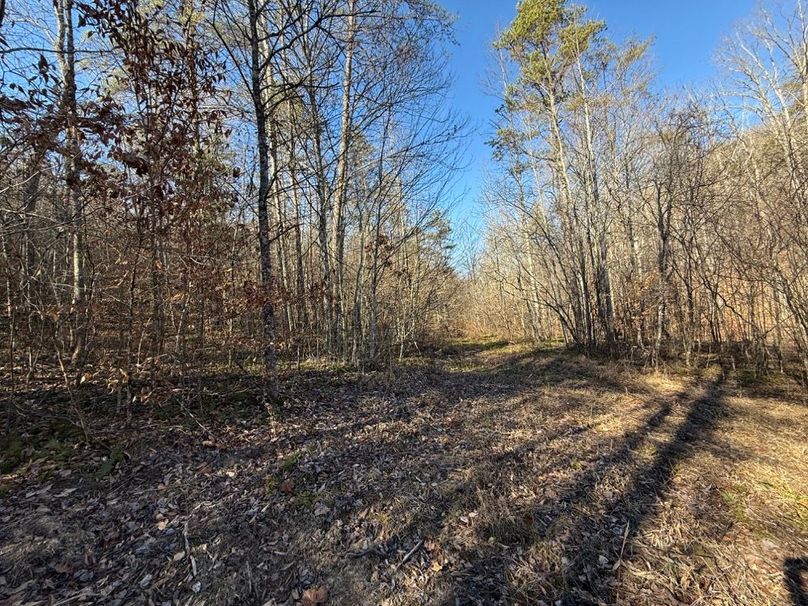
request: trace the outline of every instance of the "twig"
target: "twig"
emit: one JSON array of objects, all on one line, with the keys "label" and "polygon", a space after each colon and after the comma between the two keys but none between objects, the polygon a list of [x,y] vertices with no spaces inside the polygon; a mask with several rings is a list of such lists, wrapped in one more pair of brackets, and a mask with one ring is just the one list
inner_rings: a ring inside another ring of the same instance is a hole
[{"label": "twig", "polygon": [[215,434],[203,424],[199,420],[181,400],[180,406],[182,411],[186,414],[207,434],[211,441],[215,443],[217,442],[217,438]]},{"label": "twig", "polygon": [[183,533],[184,545],[186,553],[191,563],[193,577],[195,578],[197,575],[197,571],[196,564],[195,560],[191,554],[191,551],[188,536],[188,523],[186,519],[183,528]]},{"label": "twig", "polygon": [[423,545],[424,541],[425,540],[421,539],[415,545],[404,557],[400,563],[394,567],[395,571],[399,570],[403,565],[407,563],[420,547]]},{"label": "twig", "polygon": [[618,560],[621,563],[627,539],[629,532],[630,522],[626,522],[626,526],[624,531],[622,544]]}]

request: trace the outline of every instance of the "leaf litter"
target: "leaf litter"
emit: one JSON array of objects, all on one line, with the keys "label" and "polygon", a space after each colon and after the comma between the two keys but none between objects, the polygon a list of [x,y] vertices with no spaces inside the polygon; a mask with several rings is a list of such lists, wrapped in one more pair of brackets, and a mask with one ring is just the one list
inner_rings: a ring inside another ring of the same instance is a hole
[{"label": "leaf litter", "polygon": [[[646,374],[625,365],[594,361],[560,351],[503,346],[468,348],[459,354],[414,360],[389,372],[363,373],[344,370],[297,370],[285,377],[288,401],[269,419],[254,401],[227,402],[232,379],[211,379],[205,393],[214,403],[196,405],[193,422],[170,408],[136,410],[128,417],[112,413],[113,404],[100,398],[93,409],[92,444],[74,443],[66,457],[31,449],[29,459],[2,476],[0,511],[0,604],[257,604],[261,605],[374,604],[787,604],[789,591],[783,563],[808,554],[806,451],[808,416],[799,396],[758,397],[727,381]],[[36,436],[44,417],[34,410],[16,421],[19,435]]]}]

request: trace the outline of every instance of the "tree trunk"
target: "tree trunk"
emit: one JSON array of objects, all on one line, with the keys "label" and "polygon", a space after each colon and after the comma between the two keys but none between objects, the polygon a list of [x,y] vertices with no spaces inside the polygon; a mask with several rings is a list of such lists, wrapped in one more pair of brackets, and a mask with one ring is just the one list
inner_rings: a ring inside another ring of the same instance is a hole
[{"label": "tree trunk", "polygon": [[261,313],[263,325],[263,354],[265,394],[266,399],[271,402],[275,401],[278,395],[276,354],[275,347],[275,312],[272,299],[273,289],[273,271],[271,253],[270,225],[268,204],[271,186],[271,173],[269,141],[267,129],[267,111],[262,88],[265,81],[265,63],[268,58],[263,56],[260,49],[261,37],[265,32],[259,33],[259,14],[255,0],[248,0],[251,62],[251,95],[254,107],[259,166],[259,181],[257,205],[258,223],[259,257],[261,285]]},{"label": "tree trunk", "polygon": [[60,110],[66,126],[65,177],[68,194],[72,248],[71,255],[72,281],[72,312],[74,316],[74,332],[72,362],[77,368],[81,365],[85,347],[87,314],[83,270],[84,247],[82,230],[83,216],[83,209],[79,194],[79,159],[80,149],[77,125],[77,113],[73,16],[73,0],[58,0],[54,3],[57,25],[57,51],[62,79],[61,88]]},{"label": "tree trunk", "polygon": [[352,104],[351,100],[353,59],[356,31],[355,0],[348,0],[348,38],[346,43],[342,103],[341,127],[334,209],[334,222],[331,246],[331,256],[334,262],[335,279],[333,285],[334,316],[332,329],[337,352],[340,356],[344,356],[345,326],[344,295],[344,248],[345,232],[344,207],[346,202],[348,173],[347,169],[348,155],[352,125]]}]

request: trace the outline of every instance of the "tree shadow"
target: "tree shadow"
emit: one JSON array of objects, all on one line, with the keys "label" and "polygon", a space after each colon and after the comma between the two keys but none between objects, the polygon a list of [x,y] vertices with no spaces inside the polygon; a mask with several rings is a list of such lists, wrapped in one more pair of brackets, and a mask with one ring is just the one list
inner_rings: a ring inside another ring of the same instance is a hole
[{"label": "tree shadow", "polygon": [[[691,403],[685,419],[678,427],[674,435],[656,455],[652,464],[639,470],[632,479],[628,490],[598,518],[580,519],[571,535],[583,537],[587,531],[587,541],[568,545],[567,556],[573,574],[567,577],[569,585],[563,592],[560,598],[565,605],[580,604],[593,597],[592,603],[615,603],[617,596],[618,586],[609,566],[598,566],[598,557],[606,553],[609,564],[630,557],[633,543],[645,522],[653,518],[666,494],[676,466],[684,461],[701,445],[709,440],[721,419],[728,414],[722,400],[722,378],[710,383],[703,395]],[[614,527],[624,529],[622,537],[613,532]],[[581,581],[582,572],[586,579]],[[603,520],[615,520],[607,523]]]},{"label": "tree shadow", "polygon": [[803,557],[791,558],[786,560],[784,564],[784,579],[792,601],[792,606],[808,606],[808,583],[805,581],[808,576],[808,556]]},{"label": "tree shadow", "polygon": [[[612,604],[618,601],[619,582],[613,568],[617,561],[630,559],[633,544],[644,523],[653,517],[666,492],[676,466],[688,458],[694,449],[708,441],[719,422],[727,413],[722,401],[723,377],[710,383],[702,395],[694,397],[693,389],[689,389],[656,407],[641,427],[624,435],[622,442],[607,455],[601,457],[572,484],[547,503],[513,513],[479,529],[481,538],[494,535],[511,548],[526,551],[541,544],[539,551],[553,551],[552,546],[561,544],[560,552],[531,563],[539,569],[532,571],[543,580],[538,588],[522,590],[513,587],[511,571],[512,562],[507,562],[494,552],[471,551],[462,555],[473,564],[454,580],[452,589],[443,601],[443,605],[498,603],[505,601],[533,603],[543,599],[566,606],[593,604]],[[598,492],[599,484],[608,473],[624,473],[622,465],[628,465],[635,451],[671,420],[672,413],[684,404],[688,406],[684,420],[678,424],[672,436],[656,453],[651,463],[636,470],[621,493],[609,499]]]},{"label": "tree shadow", "polygon": [[[648,394],[627,375],[557,350],[506,355],[493,366],[454,369],[438,365],[402,369],[380,380],[354,372],[302,369],[291,387],[296,397],[279,411],[276,420],[283,430],[273,434],[258,420],[228,433],[211,421],[209,429],[218,435],[215,448],[203,445],[199,432],[149,443],[149,455],[121,463],[117,477],[93,483],[89,510],[68,508],[54,499],[46,503],[54,512],[41,516],[53,524],[53,537],[67,527],[88,532],[86,547],[97,560],[109,561],[111,575],[126,565],[120,597],[125,604],[145,596],[155,602],[261,604],[270,598],[283,602],[293,589],[323,583],[335,588],[334,603],[374,603],[398,590],[404,556],[420,541],[455,531],[457,519],[479,506],[478,493],[483,490],[505,500],[508,488],[527,482],[537,460],[549,474],[580,464],[578,445],[589,441],[589,464],[556,487],[558,494],[547,503],[533,503],[500,524],[479,525],[480,536],[494,534],[514,548],[554,539],[563,525],[571,531],[563,546],[570,570],[553,572],[551,578],[566,603],[583,603],[580,590],[596,591],[608,601],[612,594],[596,575],[585,583],[570,577],[575,567],[588,561],[589,534],[612,530],[602,519],[577,518],[573,507],[587,504],[600,478],[632,458],[632,453],[671,420],[672,413],[693,399],[689,390],[673,400],[647,401],[635,407],[644,422],[615,445],[594,430],[593,415],[608,413],[610,400],[631,390],[634,395]],[[664,490],[674,464],[685,456],[685,450],[713,431],[704,413],[720,404],[695,401],[673,438],[646,470],[637,472],[627,493],[607,506],[607,514],[630,520],[629,544],[640,521],[653,513],[653,495]],[[513,597],[508,574],[509,559],[499,550],[483,545],[454,555],[469,566],[439,575],[447,603],[492,603]],[[66,568],[43,553],[33,553],[37,560],[31,574],[74,592],[98,588],[102,578],[85,580],[80,571],[60,572]],[[356,529],[375,540],[366,554],[351,559]],[[115,520],[116,542],[109,542],[96,530],[96,521]],[[384,535],[364,514],[369,511],[394,517]],[[186,532],[197,559],[193,573],[183,551]],[[507,441],[509,424],[525,432],[517,443]],[[285,478],[294,481],[292,494],[284,494],[278,486]],[[409,564],[423,564],[423,546]],[[17,513],[34,504],[20,499]],[[316,514],[321,503],[329,508],[327,515]],[[23,534],[5,537],[23,544]],[[155,526],[158,514],[169,525]],[[429,603],[440,603],[444,596],[435,595]],[[399,507],[401,496],[415,495]],[[198,595],[193,582],[204,582]],[[613,540],[599,541],[614,549]]]}]

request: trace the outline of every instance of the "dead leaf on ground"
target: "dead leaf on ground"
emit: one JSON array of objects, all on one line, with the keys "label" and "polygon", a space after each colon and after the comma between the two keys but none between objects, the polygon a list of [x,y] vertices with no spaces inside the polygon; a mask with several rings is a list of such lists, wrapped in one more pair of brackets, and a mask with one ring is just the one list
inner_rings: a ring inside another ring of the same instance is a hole
[{"label": "dead leaf on ground", "polygon": [[315,606],[326,603],[328,596],[328,592],[325,586],[320,586],[311,588],[305,590],[303,594],[302,601],[303,606]]}]

